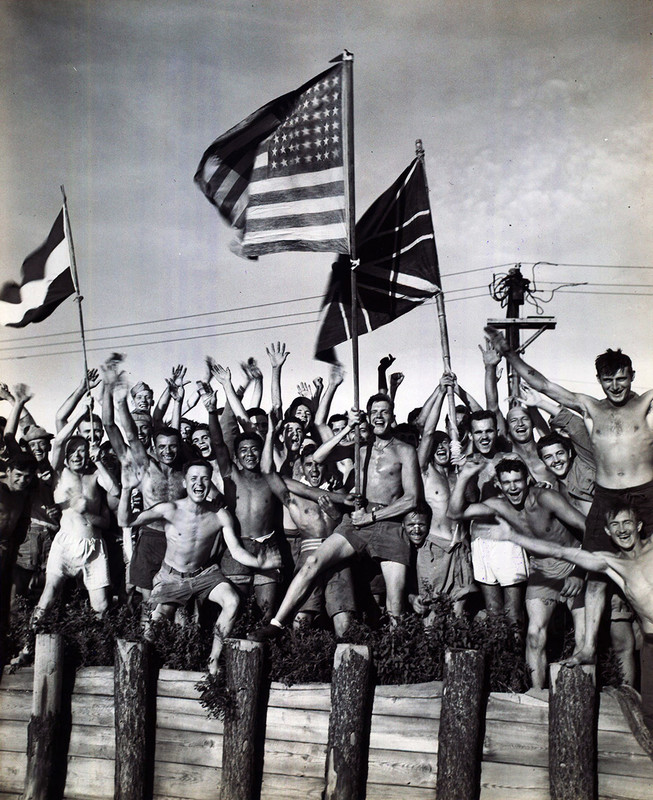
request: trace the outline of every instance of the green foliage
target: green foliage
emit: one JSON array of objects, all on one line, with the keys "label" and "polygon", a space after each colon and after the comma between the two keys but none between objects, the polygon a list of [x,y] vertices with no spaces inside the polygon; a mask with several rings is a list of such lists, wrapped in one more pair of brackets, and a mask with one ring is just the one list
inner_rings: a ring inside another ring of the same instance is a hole
[{"label": "green foliage", "polygon": [[237,708],[237,699],[234,693],[229,690],[226,684],[224,673],[223,671],[219,676],[207,674],[202,680],[195,684],[196,689],[200,695],[200,702],[203,708],[207,710],[209,717],[224,721],[229,715],[234,713]]},{"label": "green foliage", "polygon": [[213,633],[202,628],[193,620],[187,620],[182,626],[171,620],[161,619],[151,622],[151,644],[161,664],[172,669],[183,670],[202,671],[206,669],[213,638]]}]

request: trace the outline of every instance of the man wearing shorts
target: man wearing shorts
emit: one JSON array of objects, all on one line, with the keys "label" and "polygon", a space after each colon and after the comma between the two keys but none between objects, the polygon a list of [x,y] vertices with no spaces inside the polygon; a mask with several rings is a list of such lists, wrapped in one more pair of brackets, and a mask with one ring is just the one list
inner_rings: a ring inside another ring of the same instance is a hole
[{"label": "man wearing shorts", "polygon": [[47,562],[45,587],[34,612],[34,620],[38,619],[52,605],[65,580],[82,574],[92,608],[100,616],[108,607],[107,588],[110,584],[106,545],[102,537],[102,530],[109,526],[109,514],[106,499],[106,492],[118,493],[118,487],[99,459],[95,463],[96,470],[91,469],[88,441],[78,434],[66,440],[63,449],[64,465],[57,477],[54,493],[54,501],[62,510],[59,532],[54,537]]},{"label": "man wearing shorts", "polygon": [[[567,502],[563,496],[554,490],[529,486],[529,471],[523,461],[515,457],[506,457],[496,465],[496,481],[502,495],[479,503],[473,503],[465,507],[464,486],[482,466],[469,461],[463,467],[449,507],[449,515],[459,519],[471,519],[495,514],[503,517],[514,527],[531,530],[538,537],[568,548],[581,545],[570,532],[570,528],[582,535],[586,518]],[[528,629],[526,645],[526,661],[531,669],[533,688],[543,688],[546,675],[546,659],[545,650],[548,625],[557,602],[571,600],[581,592],[583,584],[582,578],[573,575],[573,565],[563,566],[554,559],[532,558],[526,593],[526,606],[528,617]],[[571,608],[575,626],[577,641],[582,641],[584,612],[578,603],[572,603]],[[500,542],[485,539],[484,544],[495,545]]]},{"label": "man wearing shorts", "polygon": [[617,553],[605,551],[589,552],[582,548],[571,548],[548,542],[515,531],[511,525],[503,524],[492,536],[512,541],[538,555],[568,561],[588,571],[605,574],[621,589],[641,623],[644,637],[641,653],[641,693],[643,718],[648,729],[653,735],[653,540],[642,541],[641,534],[643,524],[633,507],[620,501],[606,512],[605,531]]},{"label": "man wearing shorts", "polygon": [[395,438],[393,434],[394,404],[387,395],[377,394],[370,398],[367,405],[368,416],[374,437],[361,448],[361,459],[364,465],[362,484],[365,508],[358,509],[347,515],[334,531],[306,561],[294,578],[275,616],[269,624],[250,634],[249,638],[256,640],[277,638],[304,598],[310,591],[317,576],[356,554],[364,552],[379,561],[385,582],[387,610],[392,617],[398,617],[404,610],[406,580],[411,553],[411,546],[400,521],[406,513],[415,507],[422,494],[422,489],[416,452],[412,446]]},{"label": "man wearing shorts", "polygon": [[[612,540],[605,534],[605,513],[616,500],[626,502],[634,507],[642,524],[642,537],[647,538],[653,531],[653,389],[637,396],[631,389],[635,374],[630,357],[618,350],[608,350],[595,359],[597,378],[605,395],[601,401],[588,395],[574,393],[554,383],[523,361],[519,355],[511,351],[505,339],[499,331],[488,327],[487,332],[496,349],[504,355],[522,379],[534,388],[564,406],[581,413],[589,434],[596,464],[596,483],[593,503],[587,518],[583,548],[591,552],[615,549]],[[594,663],[596,656],[596,639],[605,601],[606,581],[600,576],[589,576],[586,594],[585,640],[582,647],[574,653],[568,663]]]},{"label": "man wearing shorts", "polygon": [[[284,477],[288,490],[283,501],[299,531],[301,542],[296,571],[300,569],[331,533],[342,519],[342,512],[334,503],[334,499],[344,503],[347,498],[344,494],[340,496],[327,490],[326,465],[317,463],[313,457],[316,447],[310,444],[302,452],[300,457],[304,479],[298,482]],[[332,569],[325,571],[318,579],[311,593],[298,610],[294,621],[294,625],[311,624],[316,616],[325,609],[331,620],[337,637],[342,637],[351,623],[355,609],[354,591],[350,566],[343,563]],[[302,496],[305,491],[304,486],[312,488],[317,493],[312,499]]]},{"label": "man wearing shorts", "polygon": [[[525,583],[528,577],[528,556],[522,549],[510,542],[503,543],[497,548],[495,541],[489,545],[484,541],[484,533],[489,526],[497,523],[491,518],[477,518],[470,522],[471,555],[474,579],[481,589],[487,613],[498,613],[505,611],[509,618],[521,626],[524,622],[524,597]],[[480,465],[475,486],[470,482],[466,487],[467,500],[483,500],[499,495],[500,491],[496,484],[495,465],[506,455],[497,447],[497,418],[492,410],[479,410],[470,415],[470,426],[474,463]]]},{"label": "man wearing shorts", "polygon": [[184,468],[183,486],[188,496],[176,501],[160,503],[134,517],[130,509],[131,490],[137,483],[131,471],[126,470],[119,508],[119,523],[123,526],[138,526],[157,521],[163,522],[166,540],[165,557],[153,582],[150,603],[154,608],[152,619],[173,617],[178,605],[184,605],[193,597],[205,598],[219,605],[221,610],[215,625],[213,643],[209,661],[209,673],[218,674],[218,662],[225,639],[233,628],[239,605],[239,596],[217,565],[208,565],[221,535],[234,558],[244,564],[257,569],[279,569],[281,559],[275,554],[253,556],[243,548],[234,531],[232,518],[227,509],[207,500],[211,486],[212,466],[204,460],[187,462]]}]

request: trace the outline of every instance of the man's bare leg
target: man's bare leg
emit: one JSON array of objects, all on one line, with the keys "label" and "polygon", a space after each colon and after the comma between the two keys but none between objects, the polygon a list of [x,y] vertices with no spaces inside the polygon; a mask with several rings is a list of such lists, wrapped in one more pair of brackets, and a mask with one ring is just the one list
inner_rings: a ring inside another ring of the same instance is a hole
[{"label": "man's bare leg", "polygon": [[335,634],[337,638],[343,638],[345,635],[353,620],[353,616],[351,612],[347,611],[343,611],[335,614],[332,618],[332,622]]},{"label": "man's bare leg", "polygon": [[587,582],[585,594],[585,629],[583,645],[581,649],[576,651],[571,657],[563,662],[569,666],[580,664],[592,664],[596,662],[596,648],[599,626],[604,608],[607,585],[605,581],[590,580]]},{"label": "man's bare leg", "polygon": [[536,689],[544,688],[547,670],[546,654],[545,650],[548,626],[556,604],[555,600],[548,598],[534,598],[526,600],[526,609],[528,617],[528,625],[525,654],[526,661],[531,671],[532,686]]},{"label": "man's bare leg", "polygon": [[215,624],[213,643],[208,664],[208,670],[211,675],[218,676],[220,669],[218,662],[224,646],[225,639],[230,635],[236,620],[240,603],[240,597],[226,580],[214,587],[208,596],[209,600],[219,605],[221,609]]},{"label": "man's bare leg", "polygon": [[269,583],[261,584],[254,584],[254,593],[257,604],[263,615],[262,620],[262,624],[267,624],[273,616],[278,604],[278,590],[279,584],[271,581]]},{"label": "man's bare leg", "polygon": [[503,587],[504,601],[504,608],[509,619],[517,624],[523,630],[525,619],[524,602],[525,582]]},{"label": "man's bare leg", "polygon": [[491,584],[479,583],[484,601],[485,608],[488,614],[496,614],[500,613],[504,610],[503,593],[500,584]]},{"label": "man's bare leg", "polygon": [[98,617],[102,617],[107,610],[109,605],[106,586],[98,589],[88,589],[90,605]]},{"label": "man's bare leg", "polygon": [[309,556],[293,579],[272,621],[270,626],[264,626],[257,631],[251,633],[248,638],[255,640],[271,638],[274,633],[274,626],[278,629],[286,624],[292,619],[294,612],[308,595],[315,579],[320,573],[329,568],[354,555],[355,551],[351,544],[342,536],[334,533],[325,540],[316,551]]},{"label": "man's bare leg", "polygon": [[386,589],[386,609],[391,618],[396,618],[400,617],[404,610],[404,602],[407,570],[407,566],[394,561],[381,561],[380,566],[384,578]]},{"label": "man's bare leg", "polygon": [[611,642],[616,655],[620,663],[624,683],[630,686],[634,686],[635,676],[635,639],[631,622],[627,620],[612,620],[610,628]]}]

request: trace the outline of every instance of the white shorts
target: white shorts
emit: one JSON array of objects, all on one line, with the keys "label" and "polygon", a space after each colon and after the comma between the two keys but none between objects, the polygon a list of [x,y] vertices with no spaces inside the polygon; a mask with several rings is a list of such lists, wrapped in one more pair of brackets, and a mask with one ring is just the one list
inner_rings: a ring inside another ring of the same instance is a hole
[{"label": "white shorts", "polygon": [[46,568],[46,577],[75,577],[82,571],[85,586],[89,591],[103,588],[109,586],[110,582],[106,546],[102,537],[86,538],[64,531],[60,531],[54,536]]},{"label": "white shorts", "polygon": [[510,541],[495,541],[476,537],[471,543],[472,562],[474,577],[477,582],[490,585],[509,586],[527,580],[529,573],[529,563],[528,556],[523,548]]}]

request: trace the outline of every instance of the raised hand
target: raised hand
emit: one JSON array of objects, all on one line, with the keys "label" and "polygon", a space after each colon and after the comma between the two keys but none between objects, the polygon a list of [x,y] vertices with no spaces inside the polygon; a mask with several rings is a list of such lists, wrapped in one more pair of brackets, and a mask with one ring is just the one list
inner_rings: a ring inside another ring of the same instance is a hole
[{"label": "raised hand", "polygon": [[395,357],[390,354],[381,358],[379,362],[379,368],[385,371],[396,361]]},{"label": "raised hand", "polygon": [[286,349],[286,344],[282,342],[275,343],[271,343],[269,347],[266,347],[266,351],[270,360],[271,364],[273,368],[281,368],[285,362],[290,352]]},{"label": "raised hand", "polygon": [[34,395],[26,384],[20,383],[13,386],[13,392],[16,402],[20,402],[27,403]]},{"label": "raised hand", "polygon": [[395,372],[390,375],[390,388],[395,391],[404,380],[405,376],[402,372]]},{"label": "raised hand", "polygon": [[200,393],[201,399],[207,411],[207,412],[211,413],[217,411],[217,397],[215,392],[211,392],[207,386],[206,391]]},{"label": "raised hand", "polygon": [[495,367],[502,361],[502,355],[486,335],[485,342],[485,347],[479,344],[478,346],[482,356],[483,362],[486,367]]},{"label": "raised hand", "polygon": [[307,382],[300,382],[297,386],[298,395],[311,399],[313,394],[311,387]]},{"label": "raised hand", "polygon": [[319,393],[322,391],[323,387],[323,378],[320,376],[318,376],[313,379],[313,383],[315,387],[316,392]]},{"label": "raised hand", "polygon": [[341,363],[336,363],[331,366],[329,377],[329,383],[333,386],[338,386],[343,383],[344,379],[344,369]]},{"label": "raised hand", "polygon": [[0,383],[0,400],[6,400],[10,402],[14,402],[14,398],[8,387],[6,383]]},{"label": "raised hand", "polygon": [[86,380],[83,385],[85,390],[88,382],[88,388],[92,389],[98,386],[101,381],[99,371],[97,368],[92,368],[87,371]]},{"label": "raised hand", "polygon": [[491,326],[486,326],[484,329],[489,345],[501,355],[505,355],[510,349],[506,340],[502,333],[497,329]]},{"label": "raised hand", "polygon": [[250,381],[253,381],[262,379],[262,373],[258,365],[256,360],[251,356],[246,362],[241,362],[240,365],[245,374]]},{"label": "raised hand", "polygon": [[213,361],[211,366],[212,374],[221,385],[224,386],[231,382],[231,373],[229,369],[222,366]]}]

